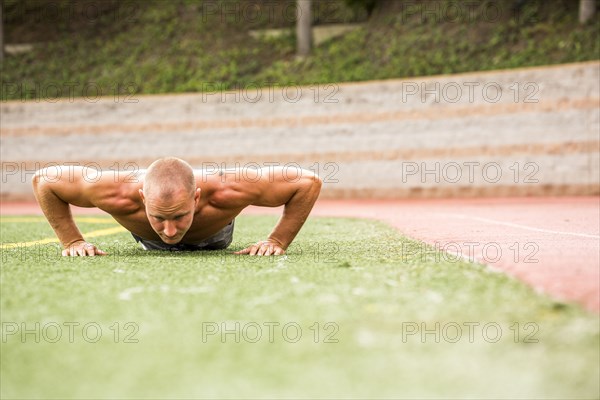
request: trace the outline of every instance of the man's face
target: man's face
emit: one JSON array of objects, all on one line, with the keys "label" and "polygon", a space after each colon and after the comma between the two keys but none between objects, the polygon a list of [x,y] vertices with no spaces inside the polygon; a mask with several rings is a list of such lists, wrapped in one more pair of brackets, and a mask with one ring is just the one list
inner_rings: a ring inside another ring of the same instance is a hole
[{"label": "man's face", "polygon": [[152,196],[144,197],[142,190],[140,193],[144,202],[148,219],[153,229],[160,237],[162,241],[168,244],[176,244],[180,242],[191,226],[196,208],[198,204],[201,190],[197,189],[194,196],[192,198],[187,191],[182,190],[165,199],[158,196]]}]

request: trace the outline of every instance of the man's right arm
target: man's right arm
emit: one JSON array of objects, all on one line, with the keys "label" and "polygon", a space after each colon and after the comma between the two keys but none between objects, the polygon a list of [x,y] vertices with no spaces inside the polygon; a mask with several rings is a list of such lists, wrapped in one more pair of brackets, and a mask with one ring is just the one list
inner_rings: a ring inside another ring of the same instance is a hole
[{"label": "man's right arm", "polygon": [[62,166],[42,169],[36,172],[32,182],[35,196],[43,212],[56,234],[64,249],[62,254],[71,256],[102,255],[106,253],[85,241],[74,221],[71,213],[70,204],[82,207],[94,207],[90,194],[90,184],[84,180],[80,168],[71,166]]}]

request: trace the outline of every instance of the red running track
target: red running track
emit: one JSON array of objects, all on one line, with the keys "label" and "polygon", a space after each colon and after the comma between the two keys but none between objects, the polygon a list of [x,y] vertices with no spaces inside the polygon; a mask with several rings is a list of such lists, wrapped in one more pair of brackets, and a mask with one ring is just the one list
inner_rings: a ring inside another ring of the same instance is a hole
[{"label": "red running track", "polygon": [[[339,216],[371,218],[387,222],[409,237],[416,238],[445,251],[447,259],[465,258],[478,261],[503,271],[560,300],[577,302],[593,312],[600,312],[600,197],[563,197],[555,198],[463,199],[435,200],[322,200],[317,203],[312,215],[323,216]],[[4,203],[1,208],[0,213],[4,215],[42,214],[36,204]],[[250,207],[243,214],[281,214],[281,209]],[[74,214],[98,214],[103,212],[93,209],[75,209]]]}]

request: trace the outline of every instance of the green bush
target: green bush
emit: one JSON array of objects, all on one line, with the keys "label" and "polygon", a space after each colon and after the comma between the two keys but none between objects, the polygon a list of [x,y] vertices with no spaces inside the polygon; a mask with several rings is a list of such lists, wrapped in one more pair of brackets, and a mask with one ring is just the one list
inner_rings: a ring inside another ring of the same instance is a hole
[{"label": "green bush", "polygon": [[[490,21],[483,18],[457,22],[438,18],[421,18],[419,14],[405,10],[383,16],[374,16],[359,28],[315,47],[310,57],[296,59],[293,20],[280,36],[255,38],[248,31],[256,28],[258,22],[241,20],[234,24],[217,13],[207,15],[195,1],[106,2],[106,13],[93,21],[77,20],[77,14],[56,24],[38,17],[41,3],[27,2],[20,15],[14,9],[20,2],[7,2],[6,35],[8,43],[15,43],[22,37],[35,44],[33,51],[20,54],[7,54],[2,67],[1,100],[30,98],[43,95],[47,87],[76,81],[74,94],[64,88],[60,96],[83,96],[91,84],[103,94],[193,92],[209,87],[235,88],[250,85],[266,85],[311,84],[395,78],[543,65],[600,59],[600,23],[578,25],[577,2],[529,0],[516,15],[512,9],[513,0],[487,1],[478,4],[473,12],[477,15],[489,4],[495,4],[506,12],[496,20]],[[343,20],[350,9],[344,0],[338,0],[328,12],[334,20]],[[260,21],[261,28],[273,28],[282,22],[277,19],[264,19]],[[63,7],[81,2],[58,2]]]}]

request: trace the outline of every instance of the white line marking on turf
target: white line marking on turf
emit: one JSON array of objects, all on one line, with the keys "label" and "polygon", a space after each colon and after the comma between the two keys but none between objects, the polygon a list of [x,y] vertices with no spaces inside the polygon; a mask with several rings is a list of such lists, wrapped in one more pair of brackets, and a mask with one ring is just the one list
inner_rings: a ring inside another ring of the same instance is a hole
[{"label": "white line marking on turf", "polygon": [[131,300],[134,294],[140,294],[146,292],[174,293],[185,294],[199,294],[211,292],[215,289],[211,286],[191,287],[173,288],[167,285],[162,285],[158,286],[153,286],[147,287],[137,286],[128,288],[119,293],[118,297],[120,300],[127,301]]},{"label": "white line marking on turf", "polygon": [[501,225],[539,232],[546,233],[572,236],[589,238],[600,239],[600,235],[587,234],[574,232],[558,231],[534,227],[523,225],[507,222],[500,221],[484,218],[479,217],[475,217],[462,214],[444,213],[436,213],[437,215],[446,216],[465,219],[471,219],[483,222],[494,224]]},{"label": "white line marking on turf", "polygon": [[128,301],[129,299],[130,301],[133,294],[141,293],[145,290],[143,289],[145,288],[137,286],[139,287],[134,287],[128,288],[121,292],[118,296],[118,299]]}]

